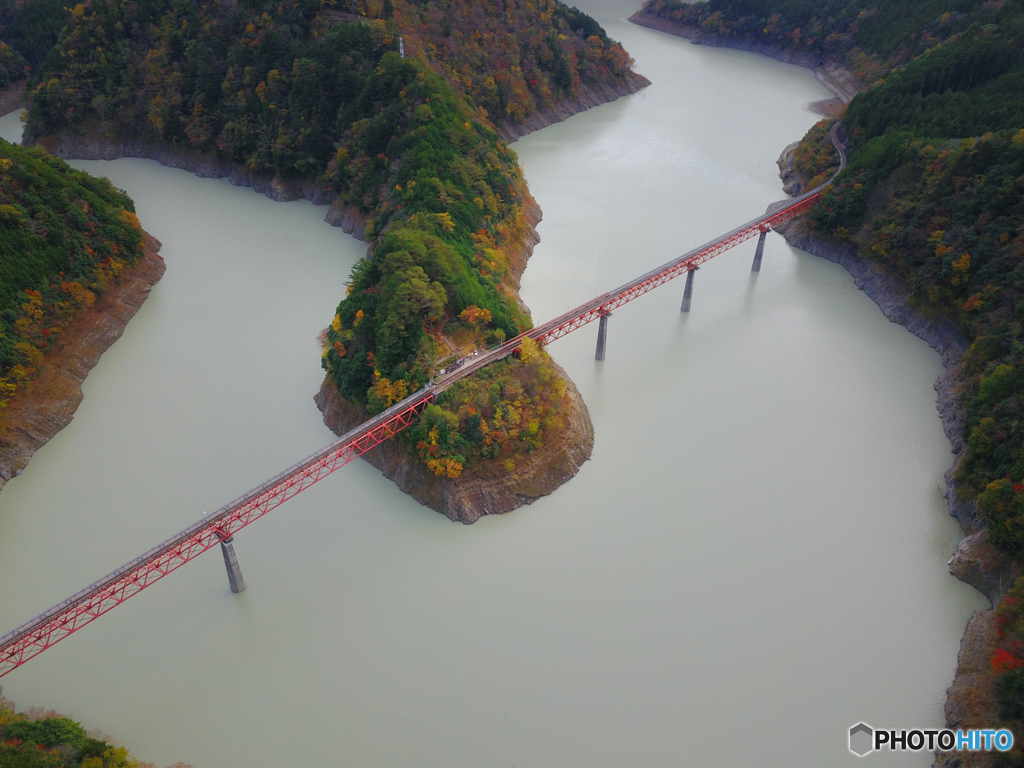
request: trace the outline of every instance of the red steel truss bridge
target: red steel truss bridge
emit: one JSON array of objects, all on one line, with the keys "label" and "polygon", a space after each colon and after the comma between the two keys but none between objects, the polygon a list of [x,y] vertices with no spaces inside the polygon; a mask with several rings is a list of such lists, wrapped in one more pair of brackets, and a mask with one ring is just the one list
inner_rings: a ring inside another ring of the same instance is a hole
[{"label": "red steel truss bridge", "polygon": [[[245,588],[232,545],[232,535],[328,475],[413,424],[438,393],[486,365],[516,353],[526,335],[543,346],[598,318],[600,322],[596,359],[604,359],[607,317],[612,311],[682,274],[688,274],[682,309],[688,312],[695,269],[711,258],[755,236],[760,236],[752,270],[759,270],[765,237],[769,230],[811,209],[831,181],[653,270],[616,289],[595,298],[495,348],[463,360],[417,392],[345,434],[336,441],[192,525],[16,629],[0,638],[0,678],[214,546],[221,545],[232,591],[238,592]],[[846,165],[845,153],[837,135],[838,123],[831,136],[840,156],[840,173]]]}]

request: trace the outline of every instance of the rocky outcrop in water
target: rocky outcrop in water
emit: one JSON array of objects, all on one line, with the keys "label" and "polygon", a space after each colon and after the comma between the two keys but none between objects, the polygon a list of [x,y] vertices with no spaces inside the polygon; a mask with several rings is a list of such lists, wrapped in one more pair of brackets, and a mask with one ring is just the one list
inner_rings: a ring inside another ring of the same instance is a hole
[{"label": "rocky outcrop in water", "polygon": [[951,574],[984,594],[994,606],[1024,571],[1003,552],[994,547],[988,540],[987,529],[981,527],[960,541],[949,563]]}]

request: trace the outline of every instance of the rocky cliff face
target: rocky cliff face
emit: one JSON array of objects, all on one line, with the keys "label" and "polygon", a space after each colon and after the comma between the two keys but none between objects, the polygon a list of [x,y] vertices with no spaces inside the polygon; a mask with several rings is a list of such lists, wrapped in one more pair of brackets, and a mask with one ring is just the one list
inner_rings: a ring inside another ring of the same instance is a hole
[{"label": "rocky cliff face", "polygon": [[[954,682],[947,691],[947,699],[944,710],[947,727],[956,729],[991,728],[998,720],[998,712],[994,705],[994,679],[989,660],[998,638],[993,610],[975,612],[969,621],[962,639]],[[937,753],[933,768],[992,768],[1000,762],[997,752],[962,752]]]},{"label": "rocky cliff face", "polygon": [[780,177],[783,181],[783,190],[787,195],[794,196],[801,194],[803,190],[803,182],[798,176],[794,168],[795,153],[801,141],[796,141],[786,147],[777,162],[780,169]]},{"label": "rocky cliff face", "polygon": [[6,89],[0,90],[0,117],[11,112],[23,108],[24,94],[27,82],[23,81],[9,86]]},{"label": "rocky cliff face", "polygon": [[165,272],[164,262],[157,252],[161,243],[147,236],[144,257],[97,301],[93,307],[80,313],[61,334],[53,350],[44,357],[38,377],[14,397],[0,414],[0,489],[9,480],[21,473],[35,451],[69,423],[83,398],[81,384],[102,355],[122,334],[128,322],[140,308],[152,288]]}]

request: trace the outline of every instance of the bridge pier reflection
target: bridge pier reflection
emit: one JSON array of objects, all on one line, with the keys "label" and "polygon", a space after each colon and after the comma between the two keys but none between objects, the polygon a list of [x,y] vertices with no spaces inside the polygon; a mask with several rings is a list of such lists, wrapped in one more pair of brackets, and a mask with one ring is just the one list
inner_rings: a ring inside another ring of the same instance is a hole
[{"label": "bridge pier reflection", "polygon": [[246,586],[237,559],[233,546],[233,536],[230,536],[220,542],[223,556],[227,572],[230,588],[233,593],[239,593],[245,590]]},{"label": "bridge pier reflection", "polygon": [[605,359],[608,320],[611,315],[611,312],[600,315],[599,322],[599,327],[595,359],[601,361]]},{"label": "bridge pier reflection", "polygon": [[761,231],[758,241],[752,267],[752,272],[759,272],[760,270],[762,258],[766,236],[769,230]]},{"label": "bridge pier reflection", "polygon": [[695,272],[700,268],[698,267],[691,267],[688,271],[681,308],[681,312],[688,312],[690,311],[694,277]]}]

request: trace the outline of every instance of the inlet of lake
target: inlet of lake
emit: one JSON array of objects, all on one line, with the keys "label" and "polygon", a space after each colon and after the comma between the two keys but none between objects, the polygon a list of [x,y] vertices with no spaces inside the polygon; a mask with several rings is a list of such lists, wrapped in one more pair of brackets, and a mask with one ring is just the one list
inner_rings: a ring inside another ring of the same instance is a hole
[{"label": "inlet of lake", "polygon": [[[210,552],[4,678],[4,694],[20,706],[53,708],[111,735],[143,760],[208,768],[303,765],[474,768],[485,766],[848,766],[846,730],[859,721],[887,727],[939,727],[965,621],[988,601],[946,572],[960,529],[944,508],[942,476],[953,460],[934,405],[940,358],[925,343],[886,319],[840,266],[790,248],[772,233],[759,275],[750,272],[755,240],[715,258],[696,275],[692,312],[680,313],[681,279],[616,311],[610,320],[607,361],[594,361],[595,323],[549,346],[584,395],[596,430],[593,458],[559,491],[515,512],[463,527],[418,504],[364,462],[355,462],[237,535],[235,546],[249,589],[231,594],[219,552]],[[325,210],[305,202],[277,203],[250,190],[139,160],[72,163],[128,191],[145,228],[162,242],[167,274],[84,384],[85,399],[72,421],[0,492],[0,632],[11,629],[332,440],[312,400],[322,378],[317,342],[366,246],[323,222]],[[595,0],[579,3],[625,45],[653,86],[525,137],[514,145],[545,218],[521,291],[537,322],[554,316],[761,214],[782,192],[775,158],[819,118],[806,105],[829,95],[809,71],[749,53],[703,47],[626,22],[632,3]],[[931,754],[872,755],[875,765],[930,766]],[[4,137],[21,135],[16,115],[2,119]]]}]

